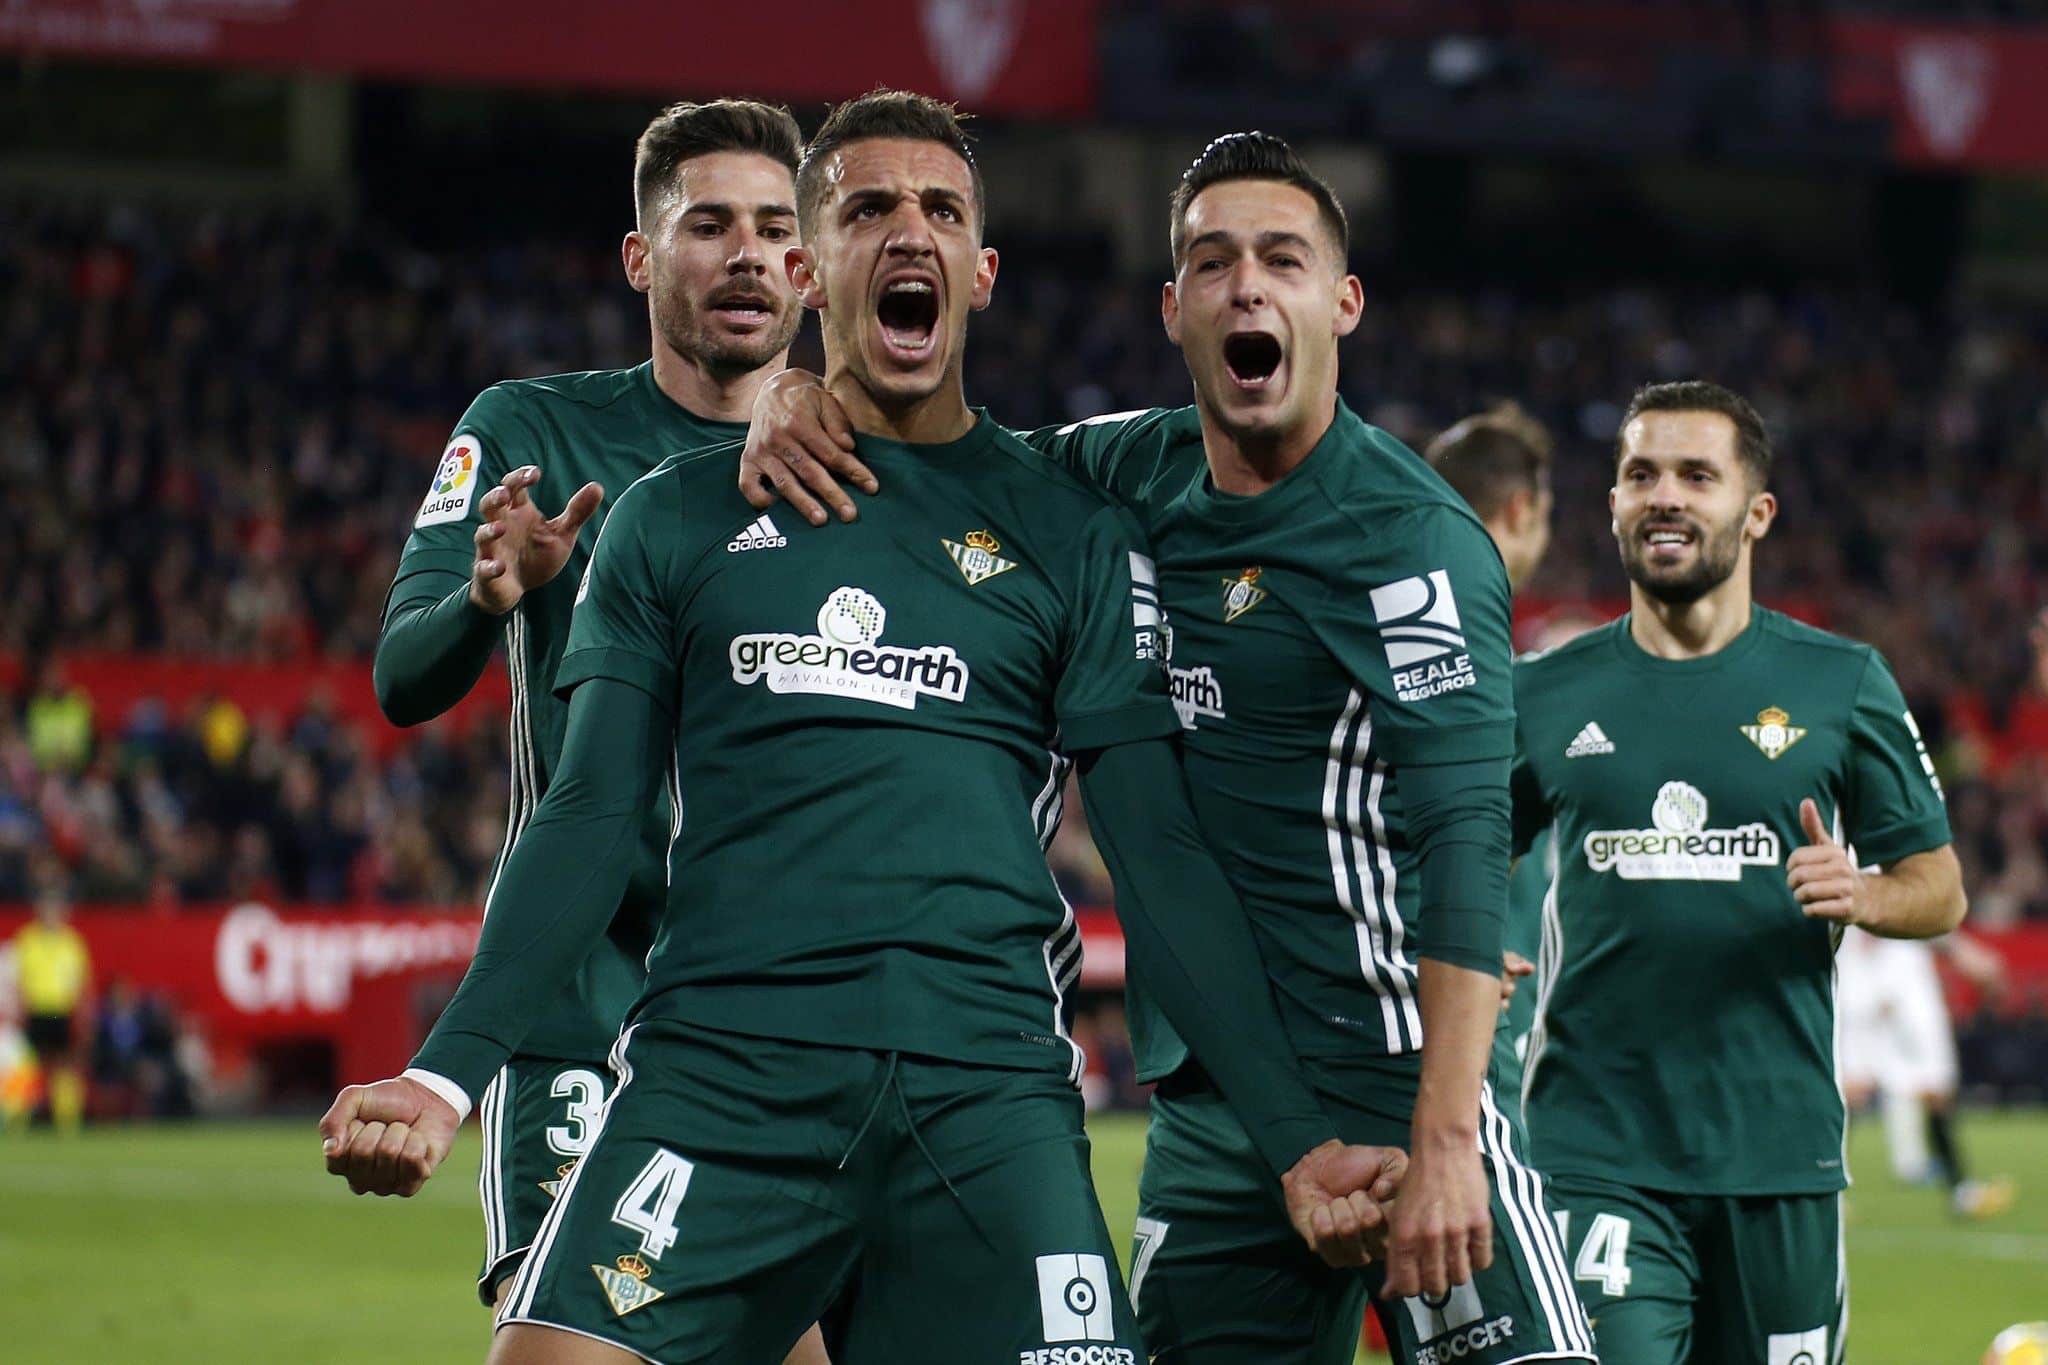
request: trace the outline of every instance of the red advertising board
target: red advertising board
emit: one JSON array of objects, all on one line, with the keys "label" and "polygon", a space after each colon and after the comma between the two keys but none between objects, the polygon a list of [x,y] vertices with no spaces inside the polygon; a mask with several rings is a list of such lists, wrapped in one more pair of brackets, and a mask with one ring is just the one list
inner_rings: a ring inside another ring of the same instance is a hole
[{"label": "red advertising board", "polygon": [[741,94],[793,100],[836,100],[881,83],[923,90],[987,112],[1082,115],[1095,103],[1097,0],[792,0],[764,14],[744,5],[691,4],[662,0],[612,0],[568,8],[545,0],[502,0],[485,7],[442,0],[9,0],[0,6],[0,51],[344,73],[371,77],[620,90],[669,95]]},{"label": "red advertising board", "polygon": [[[98,907],[76,911],[72,921],[88,944],[96,989],[118,979],[169,1000],[181,1015],[200,1026],[216,1055],[232,1059],[266,1043],[304,1039],[332,1044],[340,1076],[361,1079],[388,1075],[403,1067],[421,1037],[415,994],[425,982],[458,980],[473,953],[481,922],[474,910],[423,911],[392,908],[284,909],[248,904],[206,912]],[[0,909],[0,943],[30,918],[25,909]]]}]

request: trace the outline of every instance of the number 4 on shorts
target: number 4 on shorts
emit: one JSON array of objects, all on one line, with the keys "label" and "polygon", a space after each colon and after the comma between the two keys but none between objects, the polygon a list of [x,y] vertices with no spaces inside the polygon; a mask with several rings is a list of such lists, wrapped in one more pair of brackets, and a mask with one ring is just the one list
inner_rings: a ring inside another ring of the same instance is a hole
[{"label": "number 4 on shorts", "polygon": [[613,1214],[613,1222],[641,1234],[641,1252],[656,1261],[678,1239],[675,1217],[687,1189],[694,1168],[692,1163],[665,1149],[657,1149],[654,1155],[617,1201]]},{"label": "number 4 on shorts", "polygon": [[[1624,1297],[1633,1276],[1626,1263],[1631,1230],[1630,1220],[1617,1215],[1603,1212],[1595,1215],[1574,1264],[1574,1273],[1579,1280],[1597,1282],[1607,1297]],[[1569,1244],[1569,1211],[1560,1211],[1555,1214],[1561,1240]]]}]

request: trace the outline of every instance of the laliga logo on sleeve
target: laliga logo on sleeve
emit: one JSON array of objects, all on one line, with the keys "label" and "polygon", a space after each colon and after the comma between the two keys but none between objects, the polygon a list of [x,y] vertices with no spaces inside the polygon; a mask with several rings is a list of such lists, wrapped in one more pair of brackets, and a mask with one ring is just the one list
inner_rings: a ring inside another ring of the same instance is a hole
[{"label": "laliga logo on sleeve", "polygon": [[457,435],[446,447],[431,484],[429,492],[419,510],[415,523],[418,527],[461,521],[467,514],[478,482],[477,467],[481,449],[475,438],[467,435]]}]

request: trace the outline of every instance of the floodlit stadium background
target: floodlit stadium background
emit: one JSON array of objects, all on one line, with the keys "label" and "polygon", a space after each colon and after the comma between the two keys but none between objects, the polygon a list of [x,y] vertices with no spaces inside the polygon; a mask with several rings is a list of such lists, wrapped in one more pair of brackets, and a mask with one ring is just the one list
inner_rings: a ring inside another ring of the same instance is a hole
[{"label": "floodlit stadium background", "polygon": [[[663,100],[725,93],[785,98],[813,128],[826,101],[888,81],[952,97],[977,114],[1001,281],[969,344],[969,399],[1020,425],[1186,399],[1187,375],[1157,325],[1167,190],[1208,136],[1254,126],[1289,135],[1346,198],[1369,309],[1343,356],[1346,400],[1414,445],[1493,398],[1514,397],[1558,435],[1556,539],[1517,613],[1524,645],[1560,617],[1606,618],[1626,600],[1603,505],[1615,419],[1638,382],[1702,374],[1745,391],[1776,428],[1784,515],[1760,554],[1760,598],[1884,649],[1938,756],[1974,905],[1970,928],[2007,961],[2002,991],[1955,990],[1973,1164],[2019,1178],[2020,1207],[1996,1224],[1949,1224],[1935,1192],[1897,1186],[1861,1128],[1849,1230],[1858,1361],[1972,1361],[2000,1326],[2048,1307],[2048,643],[2029,632],[2048,595],[2048,7],[2035,3],[1624,3],[1620,0],[896,0],[721,10],[620,0],[563,19],[541,0],[501,0],[481,24],[466,6],[386,0],[12,0],[0,5],[0,939],[45,889],[68,897],[95,956],[94,1125],[74,1143],[0,1127],[0,1334],[25,1361],[344,1359],[352,1314],[374,1301],[420,1337],[412,1359],[473,1358],[486,1328],[466,1284],[475,1240],[466,1150],[418,1209],[354,1203],[319,1171],[308,1121],[338,1085],[401,1065],[465,962],[506,806],[503,675],[444,721],[402,734],[376,716],[367,663],[395,556],[446,434],[472,395],[496,379],[645,359],[644,305],[619,276],[633,136]],[[1105,1203],[1127,1225],[1141,1130],[1117,992],[1122,962],[1105,878],[1074,803],[1054,862],[1089,931],[1081,1017]],[[8,1004],[0,990],[0,1085],[31,1086]]]}]

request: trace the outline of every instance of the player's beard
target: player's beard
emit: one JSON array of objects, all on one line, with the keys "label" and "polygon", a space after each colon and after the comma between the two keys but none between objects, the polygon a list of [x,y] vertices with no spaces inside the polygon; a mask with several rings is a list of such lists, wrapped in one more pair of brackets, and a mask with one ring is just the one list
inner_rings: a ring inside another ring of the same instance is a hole
[{"label": "player's beard", "polygon": [[715,294],[693,302],[678,289],[656,289],[653,310],[656,328],[667,345],[684,357],[721,374],[744,374],[763,367],[789,347],[801,323],[800,311],[788,300],[778,300],[778,311],[772,325],[748,336],[732,336],[717,330],[707,315]]},{"label": "player's beard", "polygon": [[[1685,606],[1697,601],[1731,577],[1739,563],[1747,514],[1746,509],[1724,525],[1711,527],[1691,518],[1640,518],[1621,540],[1622,556],[1626,575],[1652,598],[1671,606]],[[1689,566],[1678,570],[1661,569],[1651,558],[1643,527],[1654,521],[1663,526],[1683,526],[1694,535],[1697,551]]]}]

